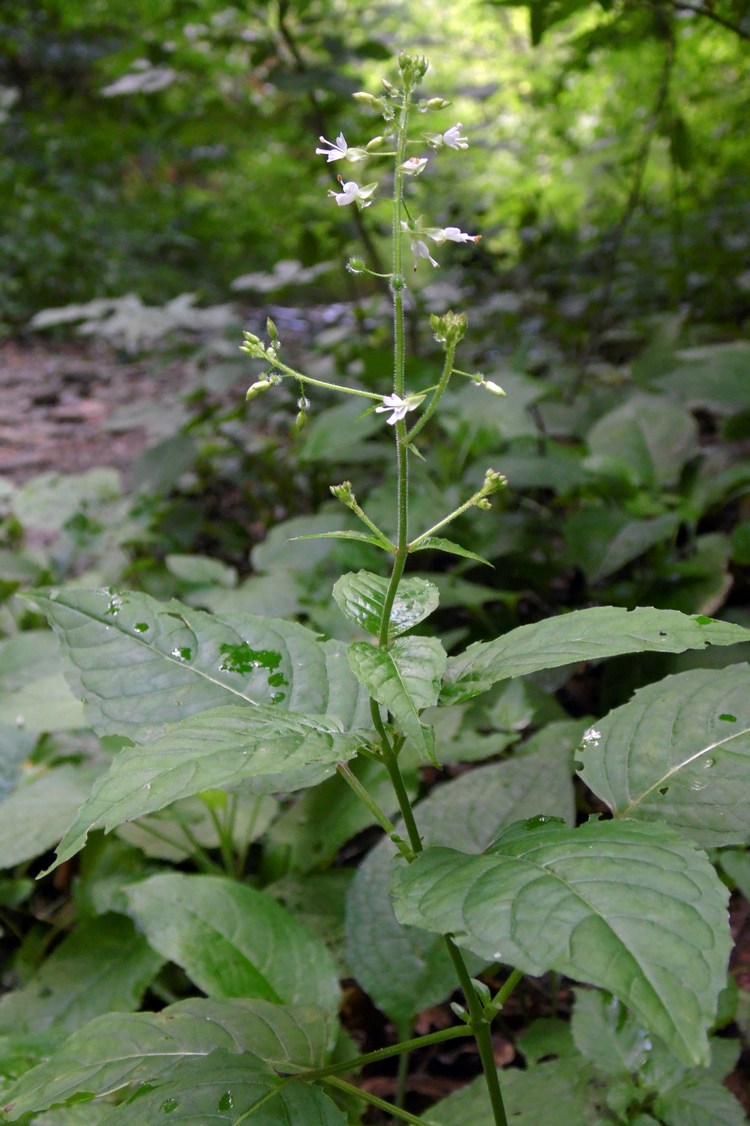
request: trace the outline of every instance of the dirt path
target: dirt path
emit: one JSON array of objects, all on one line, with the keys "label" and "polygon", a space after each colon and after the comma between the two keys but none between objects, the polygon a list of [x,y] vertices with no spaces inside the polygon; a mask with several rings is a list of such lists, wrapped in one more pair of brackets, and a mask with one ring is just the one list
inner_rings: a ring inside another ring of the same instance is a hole
[{"label": "dirt path", "polygon": [[43,472],[73,473],[100,466],[111,466],[127,474],[130,465],[148,443],[146,428],[119,422],[113,417],[116,411],[133,403],[171,397],[185,384],[184,364],[174,363],[167,366],[146,359],[135,362],[123,360],[101,343],[76,342],[56,343],[37,340],[31,342],[9,341],[0,346],[0,474],[18,485]]}]

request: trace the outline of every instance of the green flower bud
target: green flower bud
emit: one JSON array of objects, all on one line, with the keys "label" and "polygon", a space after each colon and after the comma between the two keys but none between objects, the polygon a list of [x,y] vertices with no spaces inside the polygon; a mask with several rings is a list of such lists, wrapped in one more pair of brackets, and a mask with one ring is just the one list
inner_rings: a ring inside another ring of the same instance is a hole
[{"label": "green flower bud", "polygon": [[427,109],[432,110],[438,110],[448,108],[451,104],[449,101],[440,97],[434,97],[427,100],[424,104]]},{"label": "green flower bud", "polygon": [[304,410],[300,410],[296,417],[293,428],[295,432],[299,432],[303,430],[308,420],[308,415]]},{"label": "green flower bud", "polygon": [[378,135],[370,140],[365,147],[367,152],[371,152],[381,148],[384,142],[384,138],[382,135]]},{"label": "green flower bud", "polygon": [[250,401],[267,390],[272,386],[272,382],[268,379],[262,379],[251,385],[251,386],[246,393],[246,402]]},{"label": "green flower bud", "polygon": [[267,329],[269,336],[274,348],[278,349],[279,344],[278,341],[278,334],[276,326],[273,320],[269,316],[267,319]]},{"label": "green flower bud", "polygon": [[455,347],[465,335],[468,323],[467,313],[455,313],[450,311],[441,316],[431,314],[430,322],[436,341],[443,344],[447,347]]},{"label": "green flower bud", "polygon": [[338,485],[331,485],[330,490],[331,494],[344,505],[349,508],[356,504],[356,499],[352,489],[351,481],[345,481]]},{"label": "green flower bud", "polygon": [[366,272],[366,267],[364,261],[357,257],[350,257],[346,264],[347,271],[354,275],[361,274]]}]

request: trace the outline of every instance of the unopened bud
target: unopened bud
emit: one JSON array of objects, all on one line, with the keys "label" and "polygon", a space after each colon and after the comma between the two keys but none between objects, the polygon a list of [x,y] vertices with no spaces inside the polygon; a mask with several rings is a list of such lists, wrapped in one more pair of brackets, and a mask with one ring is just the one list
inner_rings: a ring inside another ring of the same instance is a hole
[{"label": "unopened bud", "polygon": [[407,85],[413,87],[417,85],[424,76],[428,68],[428,60],[422,55],[411,55],[406,52],[401,52],[399,56],[399,67]]},{"label": "unopened bud", "polygon": [[465,335],[468,323],[467,313],[455,313],[450,311],[441,316],[431,314],[430,322],[436,341],[448,347],[455,347]]},{"label": "unopened bud", "polygon": [[487,498],[481,498],[476,501],[476,506],[485,511],[490,511],[492,506],[491,503]]},{"label": "unopened bud", "polygon": [[251,385],[246,394],[246,402],[250,401],[267,390],[272,386],[272,382],[267,379],[262,379]]},{"label": "unopened bud", "polygon": [[354,99],[374,110],[382,114],[386,109],[386,104],[382,99],[375,96],[370,93],[362,91],[358,91],[352,95]]},{"label": "unopened bud", "polygon": [[295,432],[299,432],[304,429],[305,425],[307,424],[308,416],[304,410],[300,410],[296,417],[293,428]]},{"label": "unopened bud", "polygon": [[270,339],[274,347],[278,349],[278,332],[274,322],[269,316],[267,319],[267,331]]},{"label": "unopened bud", "polygon": [[424,104],[427,109],[432,110],[438,110],[448,108],[451,104],[449,101],[440,97],[434,97],[427,100]]},{"label": "unopened bud", "polygon": [[381,148],[384,142],[384,139],[382,135],[378,135],[370,140],[365,147],[367,152],[371,152]]},{"label": "unopened bud", "polygon": [[507,477],[491,468],[486,471],[482,491],[487,496],[498,491],[507,485]]},{"label": "unopened bud", "polygon": [[484,379],[481,385],[492,394],[496,396],[505,397],[506,393],[501,387],[492,381]]},{"label": "unopened bud", "polygon": [[350,481],[345,481],[338,485],[330,485],[330,491],[334,498],[338,500],[347,507],[351,507],[356,504],[356,499]]},{"label": "unopened bud", "polygon": [[354,275],[361,274],[366,272],[366,267],[364,262],[362,259],[355,257],[350,257],[346,264],[347,271]]}]

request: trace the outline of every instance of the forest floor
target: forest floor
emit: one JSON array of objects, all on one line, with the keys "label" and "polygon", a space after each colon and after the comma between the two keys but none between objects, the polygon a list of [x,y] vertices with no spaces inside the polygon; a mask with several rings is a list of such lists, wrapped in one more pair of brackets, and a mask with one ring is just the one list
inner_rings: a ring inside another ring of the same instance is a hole
[{"label": "forest floor", "polygon": [[184,362],[154,364],[147,359],[131,361],[120,358],[111,348],[99,342],[10,341],[0,344],[0,474],[18,485],[37,475],[50,472],[77,473],[91,468],[106,466],[120,470],[125,478],[134,460],[150,442],[146,427],[129,422],[125,416],[119,423],[116,416],[134,403],[157,402],[175,395],[186,379]]}]

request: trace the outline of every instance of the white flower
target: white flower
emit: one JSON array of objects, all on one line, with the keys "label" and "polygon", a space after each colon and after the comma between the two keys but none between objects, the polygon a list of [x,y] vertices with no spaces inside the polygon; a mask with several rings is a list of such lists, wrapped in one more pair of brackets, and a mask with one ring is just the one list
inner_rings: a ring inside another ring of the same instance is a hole
[{"label": "white flower", "polygon": [[369,198],[377,188],[377,183],[373,183],[360,187],[355,181],[346,182],[339,175],[338,179],[342,189],[340,193],[330,190],[328,195],[333,197],[339,206],[347,206],[354,202],[361,208],[369,206],[373,201]]},{"label": "white flower", "polygon": [[457,150],[468,148],[468,139],[460,135],[461,127],[460,122],[455,125],[443,133],[442,140],[447,146]]},{"label": "white flower", "polygon": [[480,242],[482,237],[481,235],[471,235],[462,231],[456,227],[448,227],[441,229],[435,229],[427,232],[429,237],[437,243],[441,243],[447,240],[459,243]]},{"label": "white flower", "polygon": [[327,148],[316,148],[315,153],[321,155],[325,155],[328,162],[334,161],[347,158],[348,146],[342,132],[336,139],[335,143],[327,140],[322,136],[318,138]]},{"label": "white flower", "polygon": [[400,165],[400,170],[407,175],[419,175],[424,169],[428,162],[427,157],[410,157]]},{"label": "white flower", "polygon": [[389,425],[393,425],[400,420],[404,419],[407,412],[416,409],[424,399],[424,395],[418,394],[409,395],[404,399],[394,394],[383,397],[382,404],[375,408],[375,413],[381,413],[392,412],[387,421]]},{"label": "white flower", "polygon": [[424,258],[428,260],[433,267],[438,267],[439,263],[431,256],[428,246],[423,240],[415,239],[410,244],[412,252],[415,258],[415,268],[416,270],[419,258]]}]

